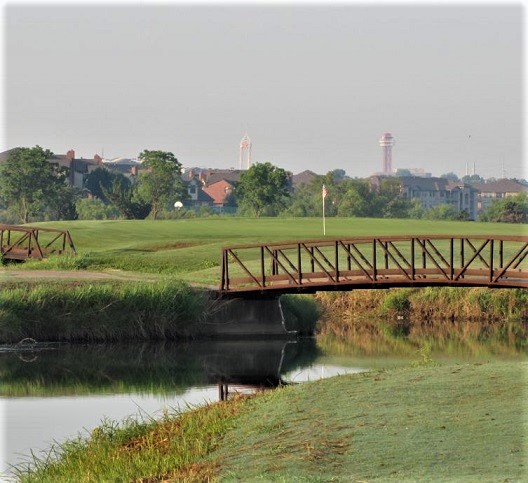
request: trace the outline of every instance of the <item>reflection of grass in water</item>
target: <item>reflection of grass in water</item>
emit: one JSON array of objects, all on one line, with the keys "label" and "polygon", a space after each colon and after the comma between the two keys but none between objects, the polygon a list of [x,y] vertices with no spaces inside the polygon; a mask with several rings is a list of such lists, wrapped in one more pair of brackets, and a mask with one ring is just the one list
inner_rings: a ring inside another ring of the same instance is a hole
[{"label": "reflection of grass in water", "polygon": [[370,355],[393,354],[410,355],[425,344],[429,344],[433,352],[451,356],[462,355],[516,357],[521,356],[528,346],[528,325],[526,321],[528,314],[528,294],[521,290],[508,290],[432,288],[428,289],[399,289],[383,291],[358,291],[347,293],[330,293],[317,295],[326,313],[319,322],[319,334],[326,345],[330,344],[333,351]]},{"label": "reflection of grass in water", "polygon": [[436,358],[466,359],[491,357],[496,358],[526,358],[528,330],[527,324],[519,320],[512,320],[497,324],[488,324],[471,321],[455,322],[449,326],[441,322],[434,324],[411,325],[408,334],[390,329],[390,324],[384,321],[372,320],[365,324],[369,326],[364,330],[359,330],[344,337],[329,333],[318,337],[319,344],[324,353],[336,355],[342,354],[369,357],[376,356],[381,357],[400,356],[404,358],[414,357],[419,349],[428,346]]},{"label": "reflection of grass in water", "polygon": [[[9,397],[134,393],[147,394],[179,394],[192,387],[214,384],[221,378],[225,381],[234,376],[239,382],[246,376],[257,382],[260,375],[264,380],[271,374],[277,374],[282,359],[282,371],[286,372],[292,368],[312,364],[318,352],[313,339],[301,342],[273,341],[230,341],[177,344],[173,343],[151,344],[106,344],[83,346],[63,346],[56,349],[21,353],[12,352],[0,354],[0,395]],[[33,362],[23,362],[22,358]]]},{"label": "reflection of grass in water", "polygon": [[180,394],[193,385],[205,384],[206,379],[201,362],[192,352],[180,345],[177,351],[172,350],[170,345],[166,346],[143,345],[139,344],[119,345],[68,346],[55,350],[36,352],[37,357],[33,362],[23,363],[15,353],[6,353],[1,355],[0,364],[0,394],[5,397],[104,394],[132,393],[149,394]]}]

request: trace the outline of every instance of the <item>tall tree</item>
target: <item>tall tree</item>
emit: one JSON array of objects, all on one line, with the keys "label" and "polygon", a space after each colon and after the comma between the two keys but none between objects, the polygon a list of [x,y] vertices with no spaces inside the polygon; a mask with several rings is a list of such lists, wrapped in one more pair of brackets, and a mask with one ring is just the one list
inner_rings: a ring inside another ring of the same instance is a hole
[{"label": "tall tree", "polygon": [[270,163],[260,163],[252,166],[240,176],[240,181],[237,186],[237,196],[239,201],[239,205],[242,209],[250,212],[258,217],[265,213],[275,215],[285,205],[285,201],[289,198],[290,194],[288,175],[284,169],[276,167]]},{"label": "tall tree", "polygon": [[110,190],[115,181],[121,185],[129,184],[128,180],[122,173],[111,171],[103,167],[99,167],[88,174],[84,187],[91,192],[94,197],[106,203],[109,201],[104,192],[104,190]]},{"label": "tall tree", "polygon": [[142,200],[138,200],[135,192],[135,188],[126,177],[122,176],[123,177],[116,177],[109,188],[102,187],[102,191],[104,195],[119,212],[123,216],[127,219],[143,219],[147,217],[151,210],[151,205]]},{"label": "tall tree", "polygon": [[73,190],[67,185],[68,169],[60,167],[56,164],[49,162],[53,153],[38,146],[31,148],[23,147],[14,149],[9,155],[7,161],[0,166],[0,197],[6,205],[15,209],[23,223],[28,223],[30,218],[43,215],[47,211],[56,212],[59,217],[72,217],[73,213],[63,209],[67,205],[73,206]]},{"label": "tall tree", "polygon": [[138,156],[142,163],[140,174],[138,178],[138,191],[139,195],[143,200],[151,205],[151,215],[155,220],[159,213],[169,202],[180,201],[185,197],[186,193],[181,177],[181,164],[175,157],[173,153],[159,150],[153,151],[145,150]]}]

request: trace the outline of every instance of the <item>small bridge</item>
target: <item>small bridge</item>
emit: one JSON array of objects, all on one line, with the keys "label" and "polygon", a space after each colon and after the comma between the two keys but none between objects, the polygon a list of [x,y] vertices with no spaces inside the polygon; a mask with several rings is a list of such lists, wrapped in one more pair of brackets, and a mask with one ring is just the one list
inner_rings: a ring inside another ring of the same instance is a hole
[{"label": "small bridge", "polygon": [[42,259],[51,254],[76,253],[72,239],[68,230],[63,230],[47,228],[13,225],[0,224],[0,259],[12,260]]},{"label": "small bridge", "polygon": [[274,296],[288,293],[311,293],[322,291],[408,287],[442,286],[508,288],[528,288],[528,236],[477,236],[417,235],[411,236],[359,237],[234,246],[222,248],[222,258],[220,294],[240,297],[248,297],[266,295]]}]

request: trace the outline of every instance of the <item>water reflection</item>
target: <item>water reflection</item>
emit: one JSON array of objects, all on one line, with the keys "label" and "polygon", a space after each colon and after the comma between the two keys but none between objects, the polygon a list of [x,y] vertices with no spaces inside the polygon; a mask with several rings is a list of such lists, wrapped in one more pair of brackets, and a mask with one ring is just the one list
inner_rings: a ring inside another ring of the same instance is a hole
[{"label": "water reflection", "polygon": [[298,341],[268,340],[209,341],[182,344],[172,343],[151,344],[43,345],[33,345],[25,347],[0,347],[0,397],[55,396],[94,394],[142,393],[157,394],[181,394],[191,387],[215,384],[229,384],[274,387],[281,383],[281,374],[302,366],[310,365],[320,353],[313,338]]},{"label": "water reflection", "polygon": [[0,479],[4,479],[8,466],[26,461],[30,452],[49,448],[51,442],[74,438],[80,433],[86,435],[105,418],[120,421],[128,417],[159,417],[161,411],[227,398],[238,392],[262,391],[284,384],[293,384],[341,374],[420,363],[425,358],[440,362],[450,361],[487,360],[494,358],[526,360],[526,324],[488,329],[483,338],[483,328],[476,325],[456,325],[449,331],[434,332],[428,327],[423,328],[420,338],[413,330],[406,334],[396,330],[371,331],[344,338],[308,339],[295,341],[263,340],[207,341],[181,344],[173,343],[144,344],[134,343],[103,345],[32,344],[30,340],[23,346],[0,346],[0,427],[6,444],[0,465]]},{"label": "water reflection", "polygon": [[105,418],[120,421],[128,417],[157,417],[161,411],[176,408],[184,409],[189,406],[226,398],[235,392],[260,391],[283,383],[280,375],[313,364],[320,353],[313,338],[299,341],[263,340],[211,341],[181,344],[176,343],[93,345],[30,344],[0,347],[0,424],[7,445],[0,467],[0,475],[5,476],[8,466],[26,461],[30,452],[48,449],[53,442],[76,437],[78,433],[87,434]]}]

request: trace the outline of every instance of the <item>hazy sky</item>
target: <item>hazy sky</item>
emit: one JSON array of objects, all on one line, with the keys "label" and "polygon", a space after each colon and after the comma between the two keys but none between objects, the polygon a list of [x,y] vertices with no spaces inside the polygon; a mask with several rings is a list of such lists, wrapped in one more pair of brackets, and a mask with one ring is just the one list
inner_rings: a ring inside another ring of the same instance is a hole
[{"label": "hazy sky", "polygon": [[162,5],[8,5],[4,7],[4,149],[38,144],[60,154],[73,147],[78,157],[92,157],[104,149],[104,157],[135,157],[144,149],[171,150],[185,166],[238,167],[239,143],[246,130],[253,142],[253,161],[271,162],[295,173],[308,169],[321,173],[340,167],[351,176],[365,176],[383,167],[379,139],[384,130],[392,132],[397,141],[393,151],[393,168],[424,168],[436,175],[452,171],[463,176],[467,162],[485,177],[501,177],[503,163],[508,177],[528,177],[524,161],[524,8],[521,2],[506,4],[450,4],[446,6],[377,4],[215,4],[195,6],[175,3]]}]

